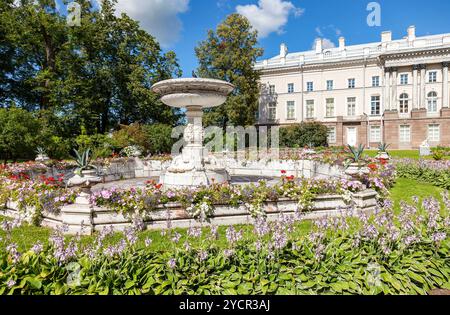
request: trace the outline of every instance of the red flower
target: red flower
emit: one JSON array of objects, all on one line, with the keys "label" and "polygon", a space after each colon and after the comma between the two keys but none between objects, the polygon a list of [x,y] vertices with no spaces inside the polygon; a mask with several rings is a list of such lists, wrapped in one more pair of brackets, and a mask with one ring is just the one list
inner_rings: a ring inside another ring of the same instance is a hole
[{"label": "red flower", "polygon": [[376,164],[372,163],[367,166],[373,171],[376,171],[378,168]]},{"label": "red flower", "polygon": [[287,173],[286,170],[281,170],[281,173],[284,175]]},{"label": "red flower", "polygon": [[286,178],[288,181],[294,181],[295,178],[294,175],[292,175]]},{"label": "red flower", "polygon": [[161,189],[162,185],[163,184],[157,184],[154,186],[157,190]]},{"label": "red flower", "polygon": [[386,165],[388,162],[388,160],[386,159],[380,158],[379,160],[381,165]]}]

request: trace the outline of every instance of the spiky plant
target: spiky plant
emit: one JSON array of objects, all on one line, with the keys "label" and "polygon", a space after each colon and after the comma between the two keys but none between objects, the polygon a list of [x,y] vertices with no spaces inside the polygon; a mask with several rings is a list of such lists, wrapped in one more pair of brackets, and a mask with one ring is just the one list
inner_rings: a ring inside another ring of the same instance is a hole
[{"label": "spiky plant", "polygon": [[360,145],[356,148],[350,145],[347,146],[348,150],[348,159],[350,163],[359,163],[361,162],[363,158],[363,154],[365,149],[365,146],[361,144],[358,144]]},{"label": "spiky plant", "polygon": [[380,152],[387,152],[388,147],[389,149],[390,144],[382,143],[378,146],[379,153]]},{"label": "spiky plant", "polygon": [[46,154],[46,152],[44,148],[42,147],[37,147],[36,150],[36,154],[39,156],[45,156]]},{"label": "spiky plant", "polygon": [[90,163],[91,158],[90,153],[90,149],[88,149],[80,154],[76,149],[74,149],[75,157],[75,161],[78,166],[74,173],[82,177],[83,177],[83,173],[81,173],[85,170],[97,170],[96,166]]}]

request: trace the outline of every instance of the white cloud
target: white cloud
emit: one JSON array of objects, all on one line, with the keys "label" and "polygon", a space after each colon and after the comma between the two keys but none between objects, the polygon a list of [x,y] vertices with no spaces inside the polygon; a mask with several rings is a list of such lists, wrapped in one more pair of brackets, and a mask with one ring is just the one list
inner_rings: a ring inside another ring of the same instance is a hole
[{"label": "white cloud", "polygon": [[274,32],[281,34],[284,32],[283,28],[287,23],[290,14],[294,14],[295,17],[299,17],[303,14],[304,10],[296,7],[291,1],[277,0],[259,0],[257,5],[253,4],[249,5],[238,5],[235,10],[240,14],[248,18],[255,29],[258,30],[260,38],[263,38]]},{"label": "white cloud", "polygon": [[163,47],[169,47],[175,43],[178,39],[183,27],[182,23],[178,17],[178,14],[186,12],[189,8],[189,0],[118,0],[116,8],[117,14],[125,13],[134,19],[139,21],[142,28],[146,30],[158,40]]},{"label": "white cloud", "polygon": [[319,38],[316,38],[312,45],[312,50],[315,50],[316,44],[317,39],[322,39],[322,48],[324,49],[328,49],[335,48],[336,46],[334,42],[327,38],[323,38],[317,37]]},{"label": "white cloud", "polygon": [[323,42],[322,43],[323,49],[328,49],[336,47],[336,45],[331,40],[327,38],[323,38]]}]

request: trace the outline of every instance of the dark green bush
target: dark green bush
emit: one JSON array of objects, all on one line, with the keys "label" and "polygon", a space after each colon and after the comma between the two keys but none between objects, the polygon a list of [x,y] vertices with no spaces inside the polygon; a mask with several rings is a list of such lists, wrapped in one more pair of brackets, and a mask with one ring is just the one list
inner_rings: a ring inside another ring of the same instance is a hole
[{"label": "dark green bush", "polygon": [[319,123],[302,123],[286,127],[280,128],[280,146],[284,147],[295,148],[300,148],[308,146],[318,147],[323,146],[327,146],[328,130],[326,126]]},{"label": "dark green bush", "polygon": [[40,126],[40,122],[33,114],[21,109],[12,107],[14,108],[0,108],[0,158],[5,161],[9,159],[13,160],[22,159],[34,159],[39,137]]},{"label": "dark green bush", "polygon": [[172,126],[164,124],[154,124],[150,125],[146,125],[144,128],[149,142],[149,153],[154,154],[159,154],[170,153],[173,145],[176,140],[171,137],[172,133]]}]

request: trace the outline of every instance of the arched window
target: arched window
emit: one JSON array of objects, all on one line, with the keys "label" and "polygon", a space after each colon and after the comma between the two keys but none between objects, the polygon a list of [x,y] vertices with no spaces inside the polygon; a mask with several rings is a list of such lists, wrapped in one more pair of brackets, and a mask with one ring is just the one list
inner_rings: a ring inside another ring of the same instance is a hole
[{"label": "arched window", "polygon": [[431,112],[437,112],[437,93],[433,91],[429,93],[428,94],[428,98],[427,96],[428,102],[428,111]]},{"label": "arched window", "polygon": [[404,93],[400,95],[400,113],[409,113],[409,98],[408,94]]}]

